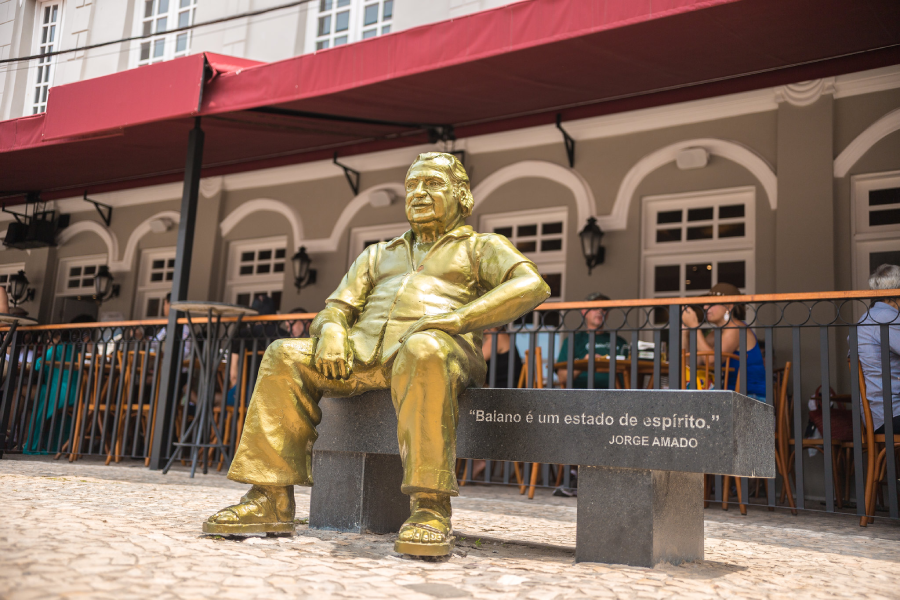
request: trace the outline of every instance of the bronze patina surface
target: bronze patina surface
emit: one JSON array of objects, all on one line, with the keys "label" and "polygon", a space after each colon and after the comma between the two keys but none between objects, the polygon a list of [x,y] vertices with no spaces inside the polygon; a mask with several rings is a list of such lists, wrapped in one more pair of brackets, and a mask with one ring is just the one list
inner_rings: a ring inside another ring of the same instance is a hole
[{"label": "bronze patina surface", "polygon": [[401,491],[411,496],[411,516],[401,529],[395,548],[398,552],[425,556],[448,555],[452,546],[450,496],[459,495],[455,476],[457,397],[466,387],[483,385],[487,367],[481,351],[483,329],[510,322],[540,304],[551,292],[534,265],[502,235],[477,233],[464,223],[474,204],[466,171],[454,155],[439,153],[419,154],[406,176],[406,213],[411,229],[398,238],[369,246],[356,260],[311,326],[312,339],[283,339],[271,344],[263,357],[241,439],[227,477],[255,486],[240,504],[218,512],[204,523],[204,532],[241,533],[259,532],[261,526],[271,525],[273,532],[293,528],[293,501],[288,512],[281,509],[284,491],[294,485],[311,485],[311,455],[321,414],[317,403],[322,396],[353,396],[369,390],[390,389],[398,421],[398,439],[404,472]]}]

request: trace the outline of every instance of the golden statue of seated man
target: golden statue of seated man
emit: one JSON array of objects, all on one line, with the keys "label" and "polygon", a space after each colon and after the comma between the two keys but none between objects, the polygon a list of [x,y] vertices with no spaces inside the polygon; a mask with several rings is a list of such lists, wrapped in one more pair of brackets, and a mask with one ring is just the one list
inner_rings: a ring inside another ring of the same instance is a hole
[{"label": "golden statue of seated man", "polygon": [[483,329],[508,323],[539,305],[551,292],[534,265],[502,235],[477,233],[464,223],[474,204],[466,171],[454,155],[440,153],[419,154],[406,175],[406,212],[411,229],[398,238],[369,246],[359,256],[311,325],[311,339],[282,339],[271,344],[263,357],[239,445],[227,477],[253,486],[240,503],[217,512],[204,523],[204,532],[221,534],[294,531],[294,485],[312,486],[311,455],[321,417],[318,401],[324,395],[346,397],[372,390],[390,389],[396,411],[399,448],[404,470],[401,491],[411,497],[411,515],[401,528],[394,549],[405,554],[439,556],[451,553],[451,496],[458,495],[455,468],[459,394],[468,387],[483,385],[487,368],[481,350]]}]

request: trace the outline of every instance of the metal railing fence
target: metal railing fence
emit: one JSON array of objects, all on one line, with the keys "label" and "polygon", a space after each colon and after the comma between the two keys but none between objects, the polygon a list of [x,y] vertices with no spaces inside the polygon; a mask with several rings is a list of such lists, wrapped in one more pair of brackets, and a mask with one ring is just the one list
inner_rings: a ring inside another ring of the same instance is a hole
[{"label": "metal railing fence", "polygon": [[[874,301],[892,298],[892,292],[837,292],[833,293],[682,298],[546,304],[502,329],[484,333],[484,351],[489,363],[486,385],[494,387],[725,388],[751,394],[776,407],[777,481],[764,482],[765,494],[751,502],[768,506],[898,518],[896,449],[893,426],[894,403],[884,403],[884,435],[880,438],[867,417],[880,403],[862,402],[861,387],[876,380],[888,391],[898,378],[896,349],[890,347],[890,335],[900,336],[900,319],[872,321]],[[5,374],[0,417],[2,451],[55,455],[73,460],[85,455],[105,456],[106,462],[149,457],[159,391],[160,359],[165,321],[154,321],[23,327],[15,331],[0,364]],[[217,344],[218,368],[213,417],[225,445],[234,451],[264,349],[275,339],[306,336],[313,314],[245,318],[240,323],[224,318],[219,340],[205,339],[202,321],[194,320],[196,344],[185,334],[179,344],[178,398],[169,417],[163,455],[171,458],[181,432],[186,430],[196,410],[198,361],[210,343]],[[575,486],[571,466],[486,463],[482,475],[474,478],[475,460],[459,465],[462,481],[553,488]],[[733,503],[728,480],[711,477],[709,501]],[[729,308],[727,320],[718,327],[704,319],[711,305]],[[212,467],[228,467],[225,453],[209,450],[203,459]],[[737,481],[742,504],[751,503],[749,481]]]}]

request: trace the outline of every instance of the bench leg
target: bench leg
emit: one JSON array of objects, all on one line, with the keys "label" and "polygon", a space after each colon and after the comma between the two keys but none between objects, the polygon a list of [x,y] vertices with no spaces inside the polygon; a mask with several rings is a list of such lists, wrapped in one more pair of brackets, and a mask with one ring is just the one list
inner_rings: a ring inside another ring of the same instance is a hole
[{"label": "bench leg", "polygon": [[579,473],[576,549],[576,562],[596,562],[626,564],[634,566],[651,567],[661,562],[675,564],[704,559],[703,474],[632,469],[580,466]]},{"label": "bench leg", "polygon": [[403,472],[400,457],[396,455],[314,451],[313,456],[313,475],[314,483],[311,493],[309,522],[310,528],[360,533],[396,533],[410,514],[410,504],[408,496],[400,492]]}]

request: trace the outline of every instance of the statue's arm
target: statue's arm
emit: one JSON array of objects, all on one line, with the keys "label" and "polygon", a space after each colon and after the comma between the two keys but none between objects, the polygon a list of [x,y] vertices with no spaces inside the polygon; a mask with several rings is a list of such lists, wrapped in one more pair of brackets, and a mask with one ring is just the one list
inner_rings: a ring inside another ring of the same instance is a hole
[{"label": "statue's arm", "polygon": [[550,296],[550,289],[539,274],[532,262],[517,264],[507,280],[472,302],[457,309],[462,325],[461,334],[506,324],[538,306]]}]

